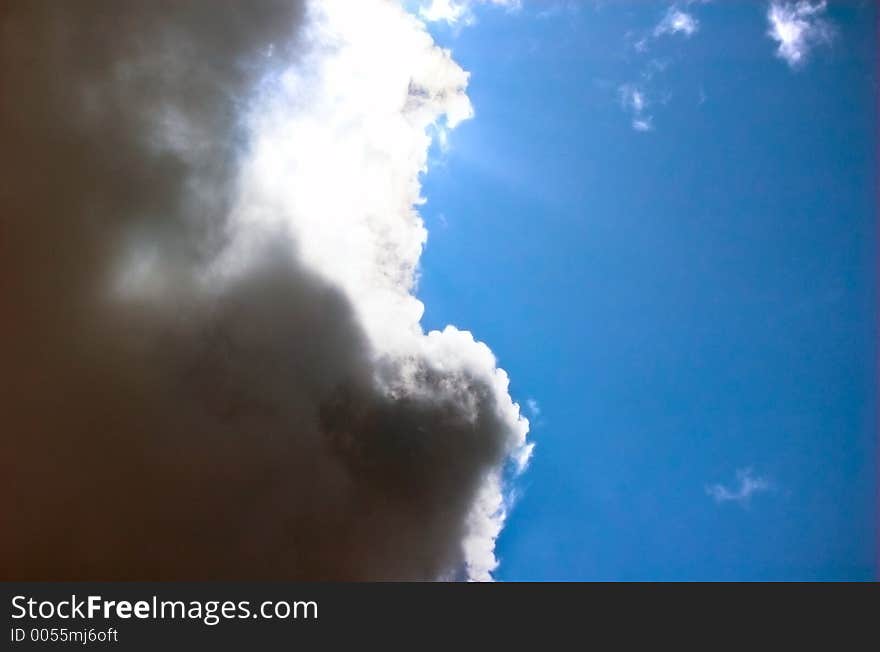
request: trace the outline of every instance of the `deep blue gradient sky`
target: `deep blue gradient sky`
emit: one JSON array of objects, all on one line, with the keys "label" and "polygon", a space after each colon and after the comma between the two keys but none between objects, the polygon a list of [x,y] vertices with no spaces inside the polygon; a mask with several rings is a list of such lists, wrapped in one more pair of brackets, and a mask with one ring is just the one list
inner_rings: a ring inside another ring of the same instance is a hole
[{"label": "deep blue gradient sky", "polygon": [[[469,91],[477,116],[453,131],[447,153],[436,151],[424,183],[424,215],[430,231],[419,292],[425,303],[427,329],[454,323],[490,344],[512,379],[512,392],[521,403],[533,398],[540,407],[531,432],[537,447],[530,469],[517,482],[519,497],[498,544],[499,580],[870,579],[877,576],[876,119],[876,10],[873,2],[830,4],[827,15],[838,31],[831,45],[814,48],[806,65],[795,70],[774,55],[763,2],[718,2],[688,7],[701,23],[697,34],[653,39],[644,53],[632,46],[660,20],[668,3],[574,3],[577,9],[539,18],[535,3],[516,13],[480,6],[477,24],[461,29],[432,25],[434,35],[471,74]],[[645,85],[654,130],[636,132],[618,89],[634,80]],[[717,483],[736,490],[738,470],[746,469],[769,485],[746,500],[717,502],[706,490]]]}]

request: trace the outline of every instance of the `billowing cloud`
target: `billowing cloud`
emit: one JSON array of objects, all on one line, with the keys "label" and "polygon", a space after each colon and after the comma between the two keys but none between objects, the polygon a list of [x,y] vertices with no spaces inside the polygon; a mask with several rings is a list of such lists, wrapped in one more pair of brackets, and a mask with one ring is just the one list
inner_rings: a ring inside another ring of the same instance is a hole
[{"label": "billowing cloud", "polygon": [[680,9],[675,6],[671,6],[667,11],[663,18],[655,27],[653,33],[655,37],[666,35],[682,34],[688,38],[699,30],[699,22],[693,15]]},{"label": "billowing cloud", "polygon": [[772,487],[767,479],[754,475],[752,468],[743,468],[736,471],[737,484],[731,487],[720,484],[711,485],[706,488],[707,494],[719,503],[732,502],[744,505],[748,503],[755,494],[767,491]]},{"label": "billowing cloud", "polygon": [[0,164],[4,213],[0,243],[0,339],[5,368],[0,439],[3,578],[52,579],[490,579],[495,565],[494,544],[506,516],[505,479],[528,461],[527,423],[508,394],[508,381],[488,347],[455,326],[425,334],[420,325],[422,306],[414,295],[419,259],[427,234],[417,209],[431,138],[471,116],[466,73],[432,41],[420,20],[393,3],[206,0],[188,2],[85,0],[75,3],[24,0],[7,3],[0,30]]},{"label": "billowing cloud", "polygon": [[829,43],[833,38],[834,30],[831,24],[824,17],[827,6],[826,0],[814,2],[807,0],[799,0],[795,2],[774,1],[768,7],[767,18],[769,23],[768,36],[778,43],[776,55],[786,61],[793,68],[800,66],[807,60],[810,50],[816,45]]}]

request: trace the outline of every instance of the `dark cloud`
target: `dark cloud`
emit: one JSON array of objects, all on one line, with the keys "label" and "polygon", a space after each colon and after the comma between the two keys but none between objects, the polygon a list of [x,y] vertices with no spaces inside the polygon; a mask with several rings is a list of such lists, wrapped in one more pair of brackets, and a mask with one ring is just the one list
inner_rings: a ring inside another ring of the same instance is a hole
[{"label": "dark cloud", "polygon": [[[4,371],[0,396],[0,578],[5,579],[198,579],[202,578],[415,579],[461,576],[467,516],[481,482],[510,454],[511,437],[487,382],[463,372],[440,372],[427,360],[381,358],[378,363],[345,295],[302,266],[282,233],[267,233],[255,239],[261,255],[221,279],[204,276],[230,240],[226,217],[235,199],[237,162],[247,142],[239,117],[267,64],[267,48],[273,45],[273,60],[296,61],[305,11],[299,2],[80,0],[76,2],[6,1],[0,15],[0,350]],[[139,255],[148,256],[161,281],[152,291],[132,297],[113,291],[126,264]]]}]

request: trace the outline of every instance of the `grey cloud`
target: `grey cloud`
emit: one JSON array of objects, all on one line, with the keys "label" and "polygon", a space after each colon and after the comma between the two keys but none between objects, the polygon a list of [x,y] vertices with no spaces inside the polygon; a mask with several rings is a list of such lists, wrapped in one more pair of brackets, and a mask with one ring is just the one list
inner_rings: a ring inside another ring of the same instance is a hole
[{"label": "grey cloud", "polygon": [[[345,294],[301,265],[285,233],[267,232],[257,239],[260,256],[222,279],[207,273],[233,237],[226,217],[235,199],[237,162],[248,141],[238,116],[263,75],[270,43],[273,59],[293,61],[303,52],[298,36],[307,17],[300,2],[84,0],[74,3],[23,0],[5,5],[0,42],[0,160],[3,215],[0,224],[0,353],[4,362],[0,472],[1,579],[427,579],[463,576],[465,523],[481,482],[511,454],[511,434],[496,408],[494,390],[481,378],[439,370],[427,359],[375,358]],[[114,295],[114,278],[133,250],[158,270],[156,290],[133,298]],[[384,390],[402,377],[406,365],[407,387],[396,393]]]}]

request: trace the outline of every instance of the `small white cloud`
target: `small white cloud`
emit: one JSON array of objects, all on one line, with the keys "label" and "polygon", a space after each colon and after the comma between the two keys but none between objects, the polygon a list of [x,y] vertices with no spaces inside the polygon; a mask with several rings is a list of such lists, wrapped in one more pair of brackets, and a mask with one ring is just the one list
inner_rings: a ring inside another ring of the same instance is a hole
[{"label": "small white cloud", "polygon": [[451,25],[456,24],[471,25],[474,21],[472,7],[476,4],[487,4],[504,7],[510,10],[515,10],[521,8],[521,0],[429,0],[421,5],[418,12],[420,17],[427,22],[445,22]]},{"label": "small white cloud", "polygon": [[752,496],[758,493],[765,492],[771,488],[770,482],[765,478],[754,475],[751,467],[737,470],[736,475],[738,484],[730,488],[721,484],[716,484],[706,487],[706,491],[717,503],[734,502],[744,505],[748,504]]},{"label": "small white cloud", "polygon": [[630,84],[625,84],[619,88],[620,100],[623,108],[631,110],[635,113],[641,113],[644,109],[646,105],[646,101],[644,91],[636,85]]},{"label": "small white cloud", "polygon": [[692,15],[673,6],[668,9],[664,17],[656,27],[653,32],[654,37],[658,37],[666,35],[682,34],[688,38],[699,30],[699,21]]},{"label": "small white cloud", "polygon": [[539,405],[537,401],[531,397],[526,400],[526,406],[530,414],[533,418],[537,418],[541,414],[541,410]]},{"label": "small white cloud", "polygon": [[631,106],[635,112],[639,113],[643,110],[645,105],[644,93],[638,90],[633,90],[630,98],[630,102]]},{"label": "small white cloud", "polygon": [[767,14],[769,24],[768,35],[779,44],[775,55],[783,59],[794,69],[805,62],[812,46],[829,43],[834,35],[834,28],[823,16],[827,7],[826,0],[811,2],[807,0],[799,0],[795,2],[786,2],[774,0],[770,4]]},{"label": "small white cloud", "polygon": [[[630,111],[632,119],[631,124],[633,129],[638,132],[646,132],[653,131],[653,116],[645,112],[648,104],[645,88],[657,74],[665,71],[669,64],[668,60],[655,57],[648,60],[643,67],[638,84],[625,84],[619,88],[621,103],[624,109]],[[699,21],[694,15],[673,4],[667,10],[660,22],[651,30],[640,35],[629,32],[625,36],[637,53],[643,55],[649,51],[652,42],[660,38],[682,33],[685,37],[690,37],[699,30]],[[653,92],[654,103],[664,104],[668,102],[668,94]],[[679,4],[690,5],[701,0],[682,0]]]},{"label": "small white cloud", "polygon": [[653,130],[652,117],[646,114],[646,110],[648,106],[647,96],[642,88],[633,84],[625,84],[618,89],[620,97],[621,106],[632,115],[632,125],[634,130],[642,132]]},{"label": "small white cloud", "polygon": [[432,22],[438,22],[443,21],[452,24],[456,23],[468,14],[468,4],[465,2],[457,2],[454,0],[431,0],[430,4],[424,5],[419,8],[419,14],[425,21]]}]

